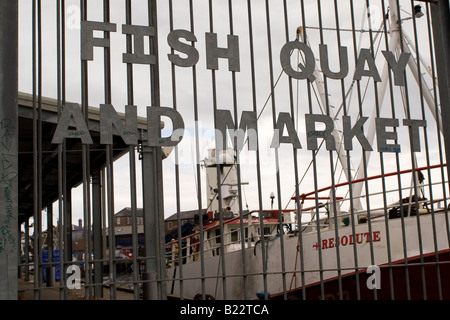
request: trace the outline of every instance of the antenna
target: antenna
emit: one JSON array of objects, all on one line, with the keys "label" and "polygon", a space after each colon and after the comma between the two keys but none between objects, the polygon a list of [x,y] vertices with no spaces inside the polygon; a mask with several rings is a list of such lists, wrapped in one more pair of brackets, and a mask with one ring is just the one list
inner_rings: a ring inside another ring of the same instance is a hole
[{"label": "antenna", "polygon": [[273,210],[273,205],[275,196],[274,192],[272,192],[270,193],[271,203],[271,210]]}]

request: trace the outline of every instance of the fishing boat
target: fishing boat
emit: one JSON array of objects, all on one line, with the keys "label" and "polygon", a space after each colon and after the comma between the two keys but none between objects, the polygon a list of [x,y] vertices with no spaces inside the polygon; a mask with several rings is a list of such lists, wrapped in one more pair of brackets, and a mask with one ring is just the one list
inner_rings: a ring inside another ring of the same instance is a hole
[{"label": "fishing boat", "polygon": [[[168,295],[180,297],[181,287],[185,298],[200,297],[202,292],[216,299],[223,299],[224,295],[237,299],[254,299],[258,298],[277,299],[374,299],[391,299],[393,294],[396,299],[423,298],[424,293],[430,299],[437,299],[441,296],[449,297],[449,290],[437,282],[445,283],[449,280],[446,265],[435,263],[448,261],[449,255],[448,237],[448,212],[443,199],[434,199],[432,204],[428,198],[411,196],[386,206],[352,214],[346,211],[333,212],[331,208],[335,205],[325,194],[332,189],[328,187],[317,191],[300,195],[300,210],[255,210],[236,215],[229,205],[221,220],[212,210],[203,215],[203,229],[177,241],[170,242],[167,247],[168,261],[167,275]],[[223,187],[233,189],[233,163],[221,162]],[[214,172],[216,168],[215,157],[207,159],[207,170]],[[441,164],[425,168],[416,168],[415,172],[430,170],[443,170]],[[337,198],[336,207],[340,207],[351,199]],[[231,204],[237,199],[235,195],[224,200]],[[348,187],[349,183],[335,185],[335,189]],[[415,171],[407,170],[400,175],[413,175]],[[385,179],[391,176],[398,176],[397,172],[383,175]],[[253,295],[245,297],[243,287]],[[381,175],[367,178],[373,180],[382,179]],[[422,183],[421,190],[429,185]],[[180,282],[180,271],[184,278]],[[361,181],[352,181],[353,185]],[[318,213],[319,219],[313,217]]]},{"label": "fishing boat", "polygon": [[[344,135],[337,122],[343,107],[331,109],[323,73],[317,69],[310,71],[316,80],[315,91],[323,110],[335,123],[332,134],[335,139],[337,157],[346,178],[344,182],[333,182],[329,186],[316,184],[313,190],[301,194],[298,188],[290,200],[295,204],[293,208],[273,208],[273,196],[270,210],[257,203],[251,210],[244,210],[238,201],[242,183],[238,179],[236,158],[239,151],[235,149],[220,150],[212,149],[204,161],[208,206],[206,213],[197,215],[197,227],[193,234],[167,243],[167,293],[169,297],[188,299],[444,299],[450,298],[450,289],[444,284],[450,281],[448,262],[450,258],[448,208],[446,197],[446,164],[440,159],[433,165],[428,158],[425,166],[418,166],[416,156],[418,138],[411,139],[411,168],[400,170],[398,157],[391,172],[386,172],[383,165],[380,173],[369,176],[367,169],[371,152],[364,151],[358,170],[354,170],[347,158],[349,148],[344,147]],[[422,105],[427,104],[439,128],[442,122],[431,91],[421,84],[426,81],[416,66],[424,62],[405,31],[399,35],[399,13],[394,2],[390,1],[390,7],[378,31],[390,35],[390,47],[399,59],[404,52],[409,55],[406,63],[422,91]],[[372,119],[377,118],[389,81],[387,62],[376,92],[378,99],[374,105]],[[367,143],[373,144],[375,132],[390,135],[385,131],[380,131],[373,120],[367,131]],[[303,26],[298,28],[296,41],[310,45]],[[421,17],[420,6],[414,8],[416,17]],[[383,149],[378,139],[379,151],[400,151]],[[389,18],[390,31],[383,31]],[[353,87],[353,83],[344,98],[348,98]],[[424,68],[429,75],[431,68]],[[301,48],[293,43],[292,48]],[[410,135],[414,129],[410,126]]]}]

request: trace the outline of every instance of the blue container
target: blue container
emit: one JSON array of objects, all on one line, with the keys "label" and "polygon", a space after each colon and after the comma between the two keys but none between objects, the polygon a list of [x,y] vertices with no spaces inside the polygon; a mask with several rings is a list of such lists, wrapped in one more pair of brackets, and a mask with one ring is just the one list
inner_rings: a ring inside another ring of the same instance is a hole
[{"label": "blue container", "polygon": [[[60,251],[58,250],[53,250],[53,263],[59,262],[57,263],[59,264],[54,265],[55,271],[55,280],[58,281],[60,280],[60,267],[59,263],[60,259]],[[42,259],[43,263],[48,262],[48,250],[43,250],[42,253]],[[47,271],[48,265],[44,265],[43,268],[43,282],[47,282]]]}]

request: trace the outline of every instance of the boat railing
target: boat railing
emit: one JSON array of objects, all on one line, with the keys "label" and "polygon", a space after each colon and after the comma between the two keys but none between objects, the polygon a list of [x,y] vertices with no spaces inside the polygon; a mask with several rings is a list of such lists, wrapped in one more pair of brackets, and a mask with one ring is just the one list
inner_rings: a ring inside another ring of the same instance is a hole
[{"label": "boat railing", "polygon": [[[183,264],[201,260],[200,259],[201,253],[202,248],[204,258],[215,256],[219,254],[221,246],[220,242],[222,237],[219,235],[207,238],[203,243],[203,247],[201,248],[199,231],[188,236],[184,237],[179,241],[174,239],[170,242],[166,244],[166,262],[168,266],[178,265],[181,260]],[[241,243],[237,240],[224,244],[225,248],[234,244]],[[235,231],[223,233],[225,237],[232,234]]]},{"label": "boat railing", "polygon": [[[348,225],[352,215],[356,215],[357,223],[364,223],[368,220],[383,219],[388,215],[390,210],[402,207],[405,216],[409,216],[411,212],[417,209],[421,214],[426,213],[442,211],[448,205],[446,197],[434,198],[431,200],[424,197],[414,197],[414,187],[410,186],[372,192],[368,195],[364,195],[350,197],[334,196],[336,197],[320,196],[323,192],[333,192],[337,195],[337,188],[350,187],[350,183],[346,182],[335,185],[334,190],[331,186],[308,193],[299,196],[300,210],[302,219],[301,226],[303,231],[308,230],[313,231],[317,231],[317,218],[320,222],[320,228],[333,228],[335,223],[334,221],[335,217],[341,225]],[[353,184],[384,178],[400,174],[412,173],[414,170],[405,170],[398,173],[395,172],[352,181]],[[351,211],[351,202],[356,200],[370,201],[370,211],[365,208]],[[446,178],[441,181],[430,183],[422,183],[416,186],[417,189],[425,190],[437,186],[446,186]],[[386,205],[383,200],[378,202],[382,204],[377,206],[373,204],[372,200],[376,197],[384,197],[387,199],[398,198],[398,194],[404,194],[403,198]],[[416,172],[430,169],[439,169],[447,164],[416,168]],[[315,201],[314,205],[305,207],[305,202],[309,200]],[[305,222],[303,217],[310,215],[310,219]],[[298,225],[298,217],[295,216],[296,227]],[[319,202],[324,199],[326,202]],[[292,200],[297,199],[293,196]],[[333,211],[336,207],[336,213]]]},{"label": "boat railing", "polygon": [[[320,189],[315,192],[300,195],[300,208],[280,210],[283,215],[282,223],[278,221],[279,210],[263,210],[264,214],[276,213],[276,222],[260,224],[259,210],[243,213],[243,223],[239,222],[240,216],[224,221],[223,235],[214,232],[219,228],[206,228],[203,232],[203,247],[200,243],[200,233],[196,232],[179,240],[173,240],[166,244],[166,258],[168,266],[178,265],[181,260],[183,264],[201,260],[201,256],[205,259],[219,255],[222,245],[226,253],[241,250],[243,244],[247,248],[253,248],[261,239],[261,232],[267,240],[275,238],[280,229],[280,224],[289,236],[297,235],[300,229],[305,233],[334,228],[336,218],[339,225],[345,227],[351,223],[352,215],[356,224],[365,223],[369,220],[374,221],[389,218],[390,211],[401,206],[406,216],[417,209],[420,214],[443,211],[448,203],[445,197],[435,197],[431,200],[424,198],[416,198],[411,195],[411,187],[393,188],[388,190],[372,192],[368,195],[362,195],[358,197],[338,196],[333,197],[319,196],[325,192],[336,192],[337,188],[351,185],[347,182],[335,185],[335,191],[330,187]],[[369,199],[378,196],[388,198],[392,193],[394,198],[401,194],[410,195],[405,198],[386,204],[382,201],[379,207],[370,202],[370,211],[366,209],[355,210],[351,211],[344,206],[350,207],[349,203],[357,199]],[[361,182],[384,178],[398,174],[405,174],[413,172],[413,170],[406,170],[399,173],[391,173],[369,177],[360,181],[356,180],[352,181],[353,184]],[[445,178],[444,181],[420,184],[420,188],[430,188],[446,184]],[[433,166],[417,168],[416,171],[441,168],[446,164]],[[314,205],[307,207],[305,205],[306,201],[315,201]],[[263,229],[270,226],[274,228],[269,231]],[[244,233],[244,241],[240,240]],[[333,208],[337,208],[336,215]],[[244,232],[240,231],[243,226]]]},{"label": "boat railing", "polygon": [[[204,229],[203,248],[200,242],[200,233],[196,232],[187,236],[181,238],[181,240],[173,239],[166,244],[166,262],[168,266],[178,265],[181,260],[183,264],[201,260],[199,259],[202,254],[204,259],[219,255],[223,244],[224,249],[226,253],[241,250],[242,246],[245,248],[252,248],[262,239],[261,232],[266,241],[276,237],[280,224],[277,219],[269,223],[265,222],[261,225],[258,217],[251,215],[254,213],[258,213],[258,211],[243,213],[244,222],[240,223],[239,216],[224,222],[223,235],[211,232],[220,229],[216,228]],[[291,224],[290,220],[282,223],[283,227]],[[292,212],[295,210],[282,210],[283,214]],[[278,210],[264,210],[265,213],[270,212],[278,212]],[[241,225],[244,229],[244,234],[243,241],[241,240],[242,232]],[[252,222],[247,222],[252,219]]]}]

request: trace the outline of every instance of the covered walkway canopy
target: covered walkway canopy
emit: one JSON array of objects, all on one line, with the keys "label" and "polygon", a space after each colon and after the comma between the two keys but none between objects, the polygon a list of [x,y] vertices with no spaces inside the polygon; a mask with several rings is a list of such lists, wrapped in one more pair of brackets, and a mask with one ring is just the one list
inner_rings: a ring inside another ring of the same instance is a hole
[{"label": "covered walkway canopy", "polygon": [[[18,198],[19,224],[25,222],[27,218],[33,216],[34,208],[33,176],[34,172],[33,131],[33,95],[20,92],[18,97],[19,133],[19,174],[18,181],[19,185]],[[51,143],[58,121],[58,100],[47,98],[41,98],[42,122],[42,134],[40,140],[42,151],[42,170],[36,173],[42,180],[42,210],[59,199],[58,150],[58,144]],[[64,177],[67,191],[83,183],[82,148],[81,139],[66,139],[65,148],[65,160],[62,164],[61,173]],[[93,142],[89,147],[90,171],[102,169],[106,164],[106,150],[105,145],[100,145],[100,117],[98,108],[89,107],[88,125]],[[128,152],[129,148],[120,137],[115,136],[112,151],[113,161],[119,158]],[[147,124],[145,118],[138,118],[138,130],[146,130]],[[118,114],[124,119],[124,114]]]}]

